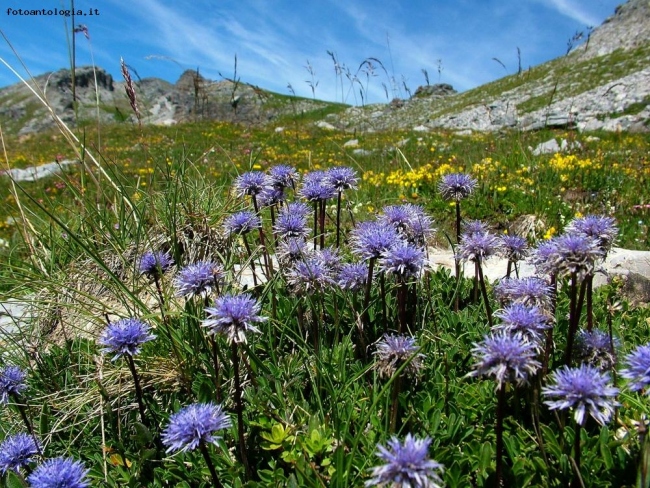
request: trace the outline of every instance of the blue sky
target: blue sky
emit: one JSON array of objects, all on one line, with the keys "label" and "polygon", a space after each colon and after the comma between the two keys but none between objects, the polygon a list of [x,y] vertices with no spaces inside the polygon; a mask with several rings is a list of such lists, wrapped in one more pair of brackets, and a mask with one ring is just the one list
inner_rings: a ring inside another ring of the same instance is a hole
[{"label": "blue sky", "polygon": [[[117,79],[121,79],[119,68],[120,56],[143,78],[154,76],[175,82],[185,69],[198,69],[205,77],[216,80],[233,76],[235,55],[237,59],[237,73],[241,80],[276,92],[289,94],[289,83],[296,94],[311,97],[313,84],[316,98],[361,104],[360,87],[367,102],[384,102],[395,96],[407,97],[404,84],[412,91],[425,83],[424,69],[431,83],[443,82],[463,91],[517,71],[519,47],[523,69],[565,54],[568,40],[577,32],[598,25],[614,11],[620,0],[205,0],[75,0],[75,8],[86,12],[97,8],[99,15],[77,17],[75,23],[87,25],[90,41],[77,33],[77,66],[94,63],[106,69]],[[70,66],[66,35],[72,20],[61,16],[10,16],[5,9],[70,9],[70,2],[57,0],[3,0],[0,12],[0,28],[34,75]],[[0,57],[17,70],[20,64],[6,42],[0,38]],[[9,69],[0,63],[0,87],[18,81]],[[376,58],[371,74],[359,66],[368,58]],[[341,69],[338,75],[328,51],[334,54]],[[349,81],[356,76],[361,84]]]}]

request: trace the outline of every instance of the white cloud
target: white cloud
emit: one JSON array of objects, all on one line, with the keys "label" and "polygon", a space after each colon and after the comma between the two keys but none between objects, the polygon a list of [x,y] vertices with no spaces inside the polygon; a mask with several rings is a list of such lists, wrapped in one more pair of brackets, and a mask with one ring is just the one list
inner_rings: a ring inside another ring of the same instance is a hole
[{"label": "white cloud", "polygon": [[581,7],[578,3],[570,0],[548,0],[548,4],[553,8],[562,14],[585,26],[590,26],[595,27],[601,22],[594,16]]}]

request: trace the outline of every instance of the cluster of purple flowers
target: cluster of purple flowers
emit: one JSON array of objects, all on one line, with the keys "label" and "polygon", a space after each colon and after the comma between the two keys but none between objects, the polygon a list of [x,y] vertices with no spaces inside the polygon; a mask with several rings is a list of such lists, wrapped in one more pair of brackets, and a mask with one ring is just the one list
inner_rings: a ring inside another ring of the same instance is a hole
[{"label": "cluster of purple flowers", "polygon": [[423,354],[418,353],[419,349],[415,338],[401,335],[394,335],[386,334],[377,344],[375,354],[377,358],[376,367],[381,377],[390,378],[406,361],[410,359],[410,361],[404,370],[406,374],[414,376],[421,370]]},{"label": "cluster of purple flowers", "polygon": [[85,488],[91,485],[87,478],[89,470],[85,468],[84,464],[71,458],[58,457],[47,460],[36,468],[27,478],[27,480],[32,488]]},{"label": "cluster of purple flowers", "polygon": [[9,402],[10,396],[20,396],[27,387],[26,381],[27,374],[24,370],[17,366],[13,365],[6,365],[0,369],[0,404],[6,404]]},{"label": "cluster of purple flowers", "polygon": [[41,447],[32,435],[22,433],[9,436],[0,444],[0,473],[5,473],[9,470],[18,472],[24,467],[28,465],[41,451]]},{"label": "cluster of purple flowers", "polygon": [[158,278],[168,270],[174,263],[173,259],[167,252],[159,251],[147,251],[142,256],[139,265],[139,269],[140,273],[152,278]]},{"label": "cluster of purple flowers", "polygon": [[175,279],[175,283],[177,291],[177,296],[191,298],[195,296],[206,297],[216,288],[223,279],[224,275],[224,271],[221,265],[208,261],[203,261],[188,265],[181,269]]},{"label": "cluster of purple flowers", "polygon": [[221,437],[216,435],[217,431],[230,428],[232,424],[230,418],[223,410],[221,406],[210,403],[196,403],[185,407],[171,416],[168,425],[162,434],[162,442],[167,448],[167,452],[184,452],[194,450],[201,444],[216,444]]},{"label": "cluster of purple flowers", "polygon": [[386,447],[381,445],[377,446],[377,455],[384,463],[371,469],[371,478],[365,482],[365,486],[370,487],[374,486],[383,487],[408,488],[439,488],[443,486],[443,482],[440,476],[444,470],[443,465],[429,458],[428,451],[432,440],[428,437],[418,439],[409,433],[402,444],[397,437],[392,437],[387,443]]},{"label": "cluster of purple flowers", "polygon": [[255,324],[267,321],[266,317],[260,316],[261,305],[253,298],[247,294],[235,295],[226,294],[217,298],[213,307],[208,307],[205,309],[206,317],[202,325],[208,329],[210,334],[221,334],[225,335],[228,343],[246,343],[247,339],[246,335],[248,332],[261,333]]},{"label": "cluster of purple flowers", "polygon": [[156,338],[150,331],[150,327],[141,320],[134,318],[126,318],[110,323],[102,333],[98,341],[100,345],[104,346],[101,352],[114,354],[113,361],[123,355],[134,356],[139,353],[143,344]]}]

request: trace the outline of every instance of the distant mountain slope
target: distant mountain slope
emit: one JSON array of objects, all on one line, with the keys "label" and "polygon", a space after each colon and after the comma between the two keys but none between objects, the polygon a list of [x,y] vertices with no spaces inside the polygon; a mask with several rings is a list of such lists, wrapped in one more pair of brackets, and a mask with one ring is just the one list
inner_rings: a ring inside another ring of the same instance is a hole
[{"label": "distant mountain slope", "polygon": [[[489,131],[511,128],[531,130],[547,126],[576,128],[584,130],[617,130],[650,131],[650,0],[630,0],[621,6],[579,46],[567,55],[462,93],[456,93],[450,85],[421,86],[409,100],[395,100],[391,103],[356,107],[276,94],[251,85],[230,80],[210,81],[193,71],[186,71],[175,84],[154,78],[137,80],[136,92],[144,123],[167,124],[198,120],[216,120],[257,125],[269,123],[282,124],[289,120],[319,121],[320,126],[352,131],[402,129],[431,130],[438,129]],[[44,96],[60,118],[67,123],[100,120],[104,122],[135,120],[122,81],[116,81],[101,68],[81,67],[76,70],[77,114],[72,101],[72,85],[69,69],[37,76],[32,82]],[[48,111],[22,83],[0,89],[0,120],[8,133],[23,134],[38,132],[54,127],[55,123]]]},{"label": "distant mountain slope", "polygon": [[328,118],[327,122],[335,126],[377,130],[396,128],[427,130],[437,128],[488,131],[509,127],[526,130],[547,126],[568,127],[590,130],[625,130],[648,131],[650,123],[650,2],[646,0],[631,0],[617,8],[615,13],[592,32],[588,39],[568,55],[462,93],[436,98],[413,98],[402,103],[360,108],[351,108],[339,115]]},{"label": "distant mountain slope", "polygon": [[[255,125],[288,117],[303,117],[314,112],[316,117],[321,117],[332,111],[341,110],[346,106],[272,93],[248,84],[225,80],[216,82],[204,78],[196,71],[186,71],[175,84],[155,78],[150,78],[134,81],[138,107],[144,123],[167,124],[199,120],[217,120]],[[70,71],[65,69],[35,77],[29,84],[45,99],[64,123],[74,125],[74,121],[96,121],[98,116],[102,122],[117,122],[136,119],[125,92],[125,81],[116,81],[104,69],[86,66],[75,69],[75,80],[77,104],[77,115],[72,102],[72,81]],[[0,119],[8,132],[21,135],[38,132],[52,128],[56,125],[48,110],[22,82],[0,89]]]}]

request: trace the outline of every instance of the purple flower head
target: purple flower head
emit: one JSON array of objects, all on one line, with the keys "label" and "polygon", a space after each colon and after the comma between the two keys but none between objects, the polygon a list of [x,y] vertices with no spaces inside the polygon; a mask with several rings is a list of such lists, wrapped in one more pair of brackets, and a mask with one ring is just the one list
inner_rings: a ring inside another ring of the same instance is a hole
[{"label": "purple flower head", "polygon": [[278,204],[285,201],[286,197],[283,189],[279,189],[275,187],[267,187],[259,194],[258,198],[258,202],[261,207],[270,207]]},{"label": "purple flower head", "polygon": [[574,352],[576,360],[595,367],[603,371],[609,370],[615,365],[616,357],[615,355],[619,342],[618,338],[612,338],[612,342],[608,333],[594,328],[592,331],[580,330],[577,334],[575,340]]},{"label": "purple flower head", "polygon": [[261,308],[260,304],[253,298],[247,294],[233,295],[227,294],[216,299],[213,307],[205,308],[206,318],[201,325],[209,329],[209,333],[214,334],[222,334],[226,335],[228,343],[247,343],[246,333],[251,332],[260,333],[260,331],[254,324],[263,322],[268,319],[259,315]]},{"label": "purple flower head", "polygon": [[376,366],[381,377],[390,378],[407,360],[412,359],[403,371],[407,374],[413,375],[417,374],[422,367],[421,360],[423,354],[418,354],[419,348],[416,343],[415,338],[401,335],[384,335],[381,340],[377,343],[377,349],[374,354],[377,356],[377,361]]},{"label": "purple flower head", "polygon": [[284,265],[290,264],[294,262],[303,260],[312,253],[312,248],[308,246],[304,238],[300,237],[301,238],[290,238],[282,240],[278,245],[276,249],[276,252],[279,262]]},{"label": "purple flower head", "polygon": [[318,250],[314,254],[314,258],[322,263],[324,267],[334,274],[338,272],[340,268],[341,264],[341,257],[337,249],[330,247]]},{"label": "purple flower head", "polygon": [[162,435],[162,442],[167,448],[166,452],[189,451],[196,449],[202,443],[215,443],[222,437],[215,434],[219,430],[230,428],[232,424],[230,418],[223,410],[221,406],[210,403],[196,403],[185,407],[170,416],[169,423]]},{"label": "purple flower head", "polygon": [[122,355],[126,355],[133,356],[139,354],[143,344],[156,338],[150,331],[150,327],[145,323],[135,318],[126,318],[110,323],[101,334],[98,343],[103,346],[102,353],[115,354],[113,360],[117,359]]},{"label": "purple flower head", "polygon": [[477,234],[484,234],[489,232],[490,230],[487,224],[480,220],[469,220],[462,223],[462,230],[464,234],[470,235]]},{"label": "purple flower head", "polygon": [[383,212],[379,217],[379,221],[386,224],[394,227],[398,234],[407,240],[417,245],[423,246],[433,232],[433,221],[424,211],[420,206],[412,204],[404,204],[402,205],[393,205],[384,207]]},{"label": "purple flower head", "polygon": [[338,193],[348,189],[356,189],[359,180],[356,172],[354,169],[347,167],[332,167],[326,171],[325,176],[327,181]]},{"label": "purple flower head", "polygon": [[556,275],[556,272],[554,264],[556,262],[558,254],[558,247],[555,239],[549,239],[539,243],[536,249],[533,250],[531,257],[531,262],[535,267],[537,275]]},{"label": "purple flower head", "polygon": [[292,213],[283,209],[277,216],[274,229],[279,238],[288,238],[305,237],[309,235],[310,231],[308,227],[306,215],[296,212]]},{"label": "purple flower head", "polygon": [[26,466],[32,461],[34,456],[40,454],[41,450],[41,446],[36,442],[35,438],[31,435],[23,433],[19,433],[8,437],[0,444],[0,473],[5,473],[9,470],[19,472],[22,467]]},{"label": "purple flower head", "polygon": [[419,277],[425,266],[425,255],[423,250],[412,245],[402,241],[383,252],[381,257],[378,262],[379,264],[379,269],[387,274],[392,274],[402,281],[414,278]]},{"label": "purple flower head", "polygon": [[501,331],[492,333],[484,338],[482,342],[475,345],[472,352],[476,361],[475,370],[467,375],[472,377],[491,376],[497,381],[497,389],[501,389],[505,383],[514,383],[520,386],[528,383],[529,377],[533,375],[541,364],[535,359],[536,351],[534,345],[523,338],[519,333],[512,335]]},{"label": "purple flower head", "polygon": [[288,213],[288,214],[299,215],[306,218],[312,214],[313,210],[308,204],[301,202],[289,202],[282,211]]},{"label": "purple flower head", "polygon": [[604,256],[608,253],[617,237],[618,233],[615,219],[610,217],[593,215],[590,215],[572,220],[566,228],[566,232],[581,234],[595,239],[599,248]]},{"label": "purple flower head", "polygon": [[345,290],[358,291],[365,288],[368,278],[368,264],[361,262],[363,263],[347,263],[342,265],[339,271],[337,282],[340,287]]},{"label": "purple flower head", "polygon": [[325,290],[335,283],[332,275],[332,271],[316,256],[312,255],[303,260],[294,262],[287,273],[287,280],[295,292],[303,292],[309,294]]},{"label": "purple flower head", "polygon": [[444,200],[450,200],[459,201],[469,196],[473,192],[477,185],[477,181],[468,174],[458,173],[451,173],[443,176],[439,184],[438,188]]},{"label": "purple flower head", "polygon": [[337,192],[326,177],[325,171],[316,171],[305,175],[302,186],[299,192],[300,196],[311,202],[322,201],[335,197]]},{"label": "purple flower head", "polygon": [[180,270],[175,280],[175,284],[177,291],[176,296],[190,298],[196,296],[207,297],[217,285],[220,283],[224,276],[224,272],[222,267],[214,262],[203,261],[197,263],[188,265]]},{"label": "purple flower head", "polygon": [[615,398],[619,391],[617,388],[609,386],[610,379],[608,373],[603,373],[593,366],[583,364],[576,368],[572,368],[565,366],[553,373],[551,383],[546,387],[542,388],[542,395],[550,399],[543,402],[551,409],[573,409],[576,423],[584,426],[587,414],[591,415],[598,423],[602,425],[608,422],[617,404]]},{"label": "purple flower head", "polygon": [[32,488],[85,488],[90,486],[87,476],[89,470],[85,468],[83,463],[70,458],[57,457],[45,461],[34,470],[27,478],[27,480]]},{"label": "purple flower head", "polygon": [[277,165],[269,168],[269,173],[271,184],[277,189],[283,189],[289,187],[295,187],[296,182],[299,180],[299,174],[296,169],[288,165]]},{"label": "purple flower head", "polygon": [[461,235],[461,241],[458,247],[458,258],[465,261],[481,262],[489,258],[499,252],[500,248],[500,241],[498,237],[488,232],[483,233],[467,234]]},{"label": "purple flower head", "polygon": [[139,272],[152,278],[156,278],[161,276],[165,272],[175,263],[169,254],[169,253],[161,251],[147,251],[142,256],[139,265]]},{"label": "purple flower head", "polygon": [[260,171],[250,171],[242,174],[237,177],[234,184],[235,191],[237,196],[243,196],[248,195],[255,196],[261,194],[265,188],[269,187],[271,184],[269,177]]},{"label": "purple flower head", "polygon": [[5,365],[0,371],[0,404],[7,404],[11,395],[20,396],[27,387],[26,381],[27,373],[18,366],[10,365]]},{"label": "purple flower head", "polygon": [[629,380],[628,388],[633,391],[644,390],[646,395],[650,395],[650,388],[647,387],[650,385],[650,344],[637,346],[631,353],[629,353],[624,360],[625,367],[620,373],[622,377]]},{"label": "purple flower head", "polygon": [[504,303],[520,303],[530,306],[536,306],[544,310],[549,310],[551,303],[552,288],[542,278],[536,277],[526,277],[524,278],[511,278],[502,280],[495,286],[494,291],[497,299]]},{"label": "purple flower head", "polygon": [[444,469],[443,465],[429,458],[428,450],[432,440],[428,437],[419,440],[408,433],[402,445],[397,437],[392,437],[387,443],[387,447],[378,444],[377,456],[385,463],[372,468],[371,473],[372,478],[366,481],[365,486],[370,487],[374,486],[400,488],[440,488],[444,485],[440,475]]},{"label": "purple flower head", "polygon": [[367,221],[359,224],[351,233],[351,244],[352,252],[358,255],[364,260],[381,257],[384,252],[389,249],[400,241],[399,236],[393,227],[378,221]]},{"label": "purple flower head", "polygon": [[263,225],[260,218],[254,211],[243,210],[230,215],[224,220],[224,230],[230,235],[236,235],[245,234],[253,230],[258,229]]},{"label": "purple flower head", "polygon": [[524,339],[532,343],[537,347],[541,347],[541,343],[544,331],[551,327],[548,315],[537,307],[525,305],[520,303],[514,303],[493,314],[500,319],[501,323],[495,326],[493,330],[500,330],[512,335],[513,334],[520,333]]},{"label": "purple flower head", "polygon": [[551,265],[558,276],[570,277],[575,273],[581,280],[585,275],[593,273],[596,260],[602,258],[603,254],[594,238],[578,234],[563,234],[555,239],[556,253],[550,255]]},{"label": "purple flower head", "polygon": [[524,260],[529,256],[530,252],[527,240],[522,237],[514,235],[506,235],[501,237],[501,252],[504,258],[508,259],[509,261],[516,262]]}]

